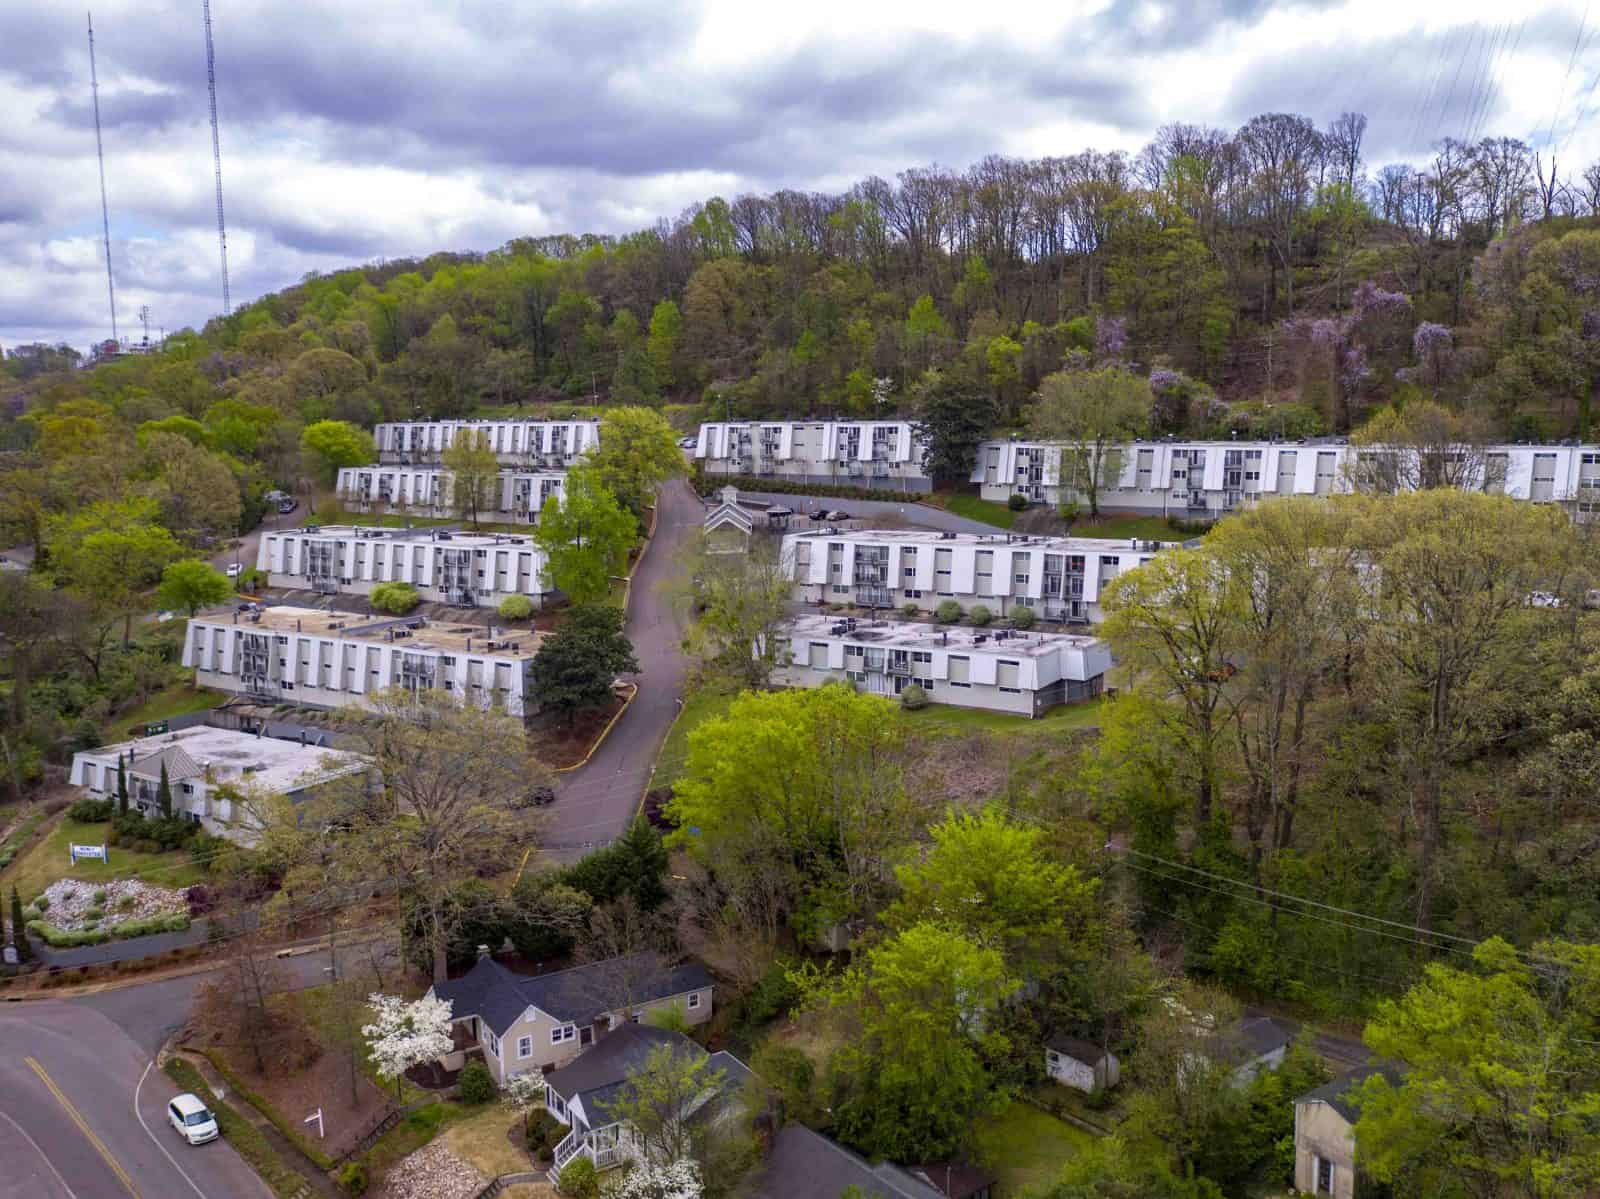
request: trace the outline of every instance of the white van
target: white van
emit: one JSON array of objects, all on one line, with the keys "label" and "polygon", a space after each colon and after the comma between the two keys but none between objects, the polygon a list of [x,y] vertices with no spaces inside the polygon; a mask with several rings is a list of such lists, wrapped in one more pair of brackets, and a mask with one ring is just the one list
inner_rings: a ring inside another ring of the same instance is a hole
[{"label": "white van", "polygon": [[214,1117],[199,1098],[191,1093],[182,1093],[169,1102],[168,1111],[169,1120],[176,1131],[192,1145],[199,1145],[218,1138],[219,1129]]}]

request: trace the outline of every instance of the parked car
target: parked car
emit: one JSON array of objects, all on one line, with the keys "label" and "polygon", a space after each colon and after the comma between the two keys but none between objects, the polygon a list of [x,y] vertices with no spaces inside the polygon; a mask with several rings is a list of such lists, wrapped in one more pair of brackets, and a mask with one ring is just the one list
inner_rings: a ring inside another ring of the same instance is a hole
[{"label": "parked car", "polygon": [[298,500],[292,497],[288,497],[279,501],[277,505],[277,511],[281,514],[286,514],[294,512],[298,506]]},{"label": "parked car", "polygon": [[553,786],[546,784],[539,784],[530,788],[525,794],[514,801],[513,806],[521,808],[547,806],[556,800],[556,792]]},{"label": "parked car", "polygon": [[174,1129],[192,1145],[204,1144],[219,1137],[219,1128],[213,1115],[196,1095],[186,1092],[175,1097],[168,1105],[168,1118]]},{"label": "parked car", "polygon": [[244,569],[242,564],[236,563],[228,565],[225,572],[228,578],[236,580],[242,575]]}]

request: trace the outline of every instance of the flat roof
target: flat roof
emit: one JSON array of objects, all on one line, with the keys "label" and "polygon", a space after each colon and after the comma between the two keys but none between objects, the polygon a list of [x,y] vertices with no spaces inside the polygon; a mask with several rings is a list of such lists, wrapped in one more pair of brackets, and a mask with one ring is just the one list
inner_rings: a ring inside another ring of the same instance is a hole
[{"label": "flat roof", "polygon": [[[792,618],[785,627],[792,638],[838,639],[850,643],[898,649],[988,653],[1012,657],[1042,657],[1064,648],[1085,649],[1101,643],[1099,638],[1087,635],[979,628],[886,620],[870,620],[809,614]],[[853,619],[854,628],[839,629],[840,625],[848,626]]]},{"label": "flat roof", "polygon": [[435,542],[461,548],[503,547],[516,545],[533,546],[534,539],[527,535],[474,532],[439,526],[403,529],[350,525],[329,525],[316,527],[301,527],[266,532],[265,537],[302,536],[335,539],[352,539],[382,541]]},{"label": "flat roof", "polygon": [[370,642],[390,642],[390,632],[405,631],[408,635],[401,642],[405,648],[449,652],[469,652],[485,656],[521,660],[532,659],[545,635],[525,629],[509,630],[493,625],[435,622],[419,616],[397,617],[374,617],[335,611],[275,604],[256,612],[214,611],[199,618],[212,624],[231,624],[241,629],[303,634]]},{"label": "flat roof", "polygon": [[933,530],[855,529],[842,530],[832,525],[813,530],[798,530],[788,535],[799,540],[828,541],[839,540],[870,541],[896,545],[932,545],[937,547],[976,546],[983,548],[1042,548],[1067,553],[1151,552],[1180,543],[1124,538],[1118,539],[996,533],[988,534],[940,532]]},{"label": "flat roof", "polygon": [[112,761],[124,756],[135,762],[178,748],[197,767],[210,769],[219,782],[245,777],[274,791],[285,791],[365,766],[359,755],[289,740],[203,725],[199,725],[160,735],[144,737],[81,752],[85,757]]}]

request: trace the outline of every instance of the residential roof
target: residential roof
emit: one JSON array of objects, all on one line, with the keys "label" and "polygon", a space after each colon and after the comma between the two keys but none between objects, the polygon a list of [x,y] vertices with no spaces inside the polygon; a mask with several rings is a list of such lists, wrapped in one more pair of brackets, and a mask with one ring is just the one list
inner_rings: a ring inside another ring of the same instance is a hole
[{"label": "residential roof", "polygon": [[1298,1034],[1299,1026],[1293,1022],[1273,1017],[1259,1016],[1244,1019],[1218,1036],[1212,1044],[1208,1057],[1233,1057],[1243,1062],[1253,1061],[1288,1046]]},{"label": "residential roof", "polygon": [[995,1181],[994,1175],[982,1168],[968,1163],[947,1162],[925,1164],[905,1167],[906,1171],[918,1179],[931,1185],[948,1199],[967,1199],[980,1193]]},{"label": "residential roof", "polygon": [[604,1114],[603,1105],[613,1099],[629,1077],[643,1068],[652,1051],[664,1045],[703,1059],[706,1051],[679,1033],[649,1025],[629,1023],[600,1037],[593,1046],[567,1065],[545,1075],[545,1083],[569,1103],[581,1096],[584,1109],[591,1115]]},{"label": "residential roof", "polygon": [[1064,1035],[1059,1034],[1049,1037],[1045,1042],[1046,1048],[1065,1054],[1081,1062],[1092,1065],[1112,1055],[1106,1049],[1086,1040]]},{"label": "residential roof", "polygon": [[536,976],[517,975],[489,957],[480,958],[465,976],[433,986],[435,997],[452,1000],[455,1019],[476,1015],[497,1033],[503,1033],[530,1005],[561,1021],[582,1024],[632,1003],[652,1002],[712,987],[714,981],[698,961],[669,967],[650,954],[636,954]]},{"label": "residential roof", "polygon": [[833,639],[855,644],[924,651],[940,649],[958,653],[992,654],[1007,658],[1048,656],[1062,649],[1086,649],[1104,644],[1099,638],[1083,635],[1002,629],[988,630],[976,628],[890,620],[873,620],[813,614],[791,617],[784,627],[787,635],[795,639]]},{"label": "residential roof", "polygon": [[337,524],[304,527],[268,532],[267,538],[345,541],[372,541],[449,543],[449,548],[521,547],[532,548],[535,544],[531,535],[473,532],[450,526],[434,526],[411,528],[391,528]]},{"label": "residential roof", "polygon": [[775,1135],[768,1157],[753,1177],[746,1193],[751,1199],[837,1199],[849,1186],[858,1188],[863,1199],[941,1199],[941,1191],[888,1162],[874,1166],[846,1148],[802,1125],[790,1122]]},{"label": "residential roof", "polygon": [[1360,1111],[1349,1099],[1350,1094],[1370,1077],[1381,1073],[1393,1086],[1398,1086],[1403,1079],[1403,1070],[1394,1063],[1385,1062],[1369,1064],[1350,1071],[1313,1090],[1298,1097],[1296,1103],[1322,1102],[1329,1105],[1349,1122],[1354,1123],[1359,1119]]},{"label": "residential roof", "polygon": [[393,642],[408,650],[450,653],[463,652],[490,658],[522,660],[534,657],[545,634],[527,630],[501,630],[492,625],[464,625],[454,622],[434,622],[422,617],[373,618],[337,611],[273,604],[247,613],[211,611],[192,623],[214,626],[231,626],[247,632],[297,633],[325,638],[374,643]]},{"label": "residential roof", "polygon": [[293,740],[206,725],[198,725],[78,752],[74,758],[73,783],[83,783],[82,764],[93,761],[114,767],[119,757],[128,761],[130,774],[154,780],[158,778],[164,761],[170,782],[210,775],[217,783],[245,780],[275,792],[290,793],[364,767],[364,761],[359,755]]}]

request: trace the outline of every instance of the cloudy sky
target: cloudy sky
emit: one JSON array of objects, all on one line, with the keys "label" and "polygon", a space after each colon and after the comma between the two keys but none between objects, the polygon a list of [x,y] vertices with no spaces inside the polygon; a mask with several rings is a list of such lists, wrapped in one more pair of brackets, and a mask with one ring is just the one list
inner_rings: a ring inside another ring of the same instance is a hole
[{"label": "cloudy sky", "polygon": [[[780,7],[735,0],[596,0],[563,4],[517,0],[213,0],[232,296],[236,305],[317,271],[384,257],[494,248],[515,235],[637,229],[707,196],[788,187],[829,190],[931,161],[961,167],[989,152],[1029,156],[1142,146],[1161,123],[1177,120],[1233,127],[1258,111],[1295,110],[1324,125],[1344,109],[1367,113],[1371,164],[1420,157],[1438,136],[1505,134],[1523,138],[1577,169],[1600,156],[1600,9],[1581,0],[1512,6],[1500,0],[1334,0],[1276,4],[1262,0],[1058,0],[993,8],[965,0],[818,0]],[[221,308],[200,0],[93,0],[118,317],[126,338],[148,304],[153,329],[199,325]],[[110,335],[84,13],[60,0],[0,5],[0,347],[41,339],[84,346]]]}]

